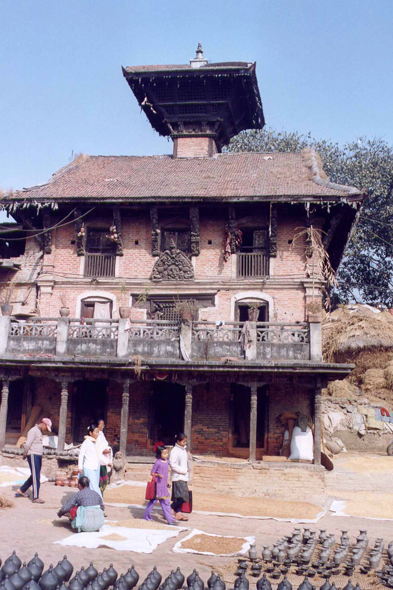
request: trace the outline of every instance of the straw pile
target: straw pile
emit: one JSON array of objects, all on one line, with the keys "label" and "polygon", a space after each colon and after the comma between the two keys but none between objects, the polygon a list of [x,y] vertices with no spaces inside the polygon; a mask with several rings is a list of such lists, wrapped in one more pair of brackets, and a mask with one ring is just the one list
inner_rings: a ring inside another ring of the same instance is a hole
[{"label": "straw pile", "polygon": [[0,496],[0,509],[8,508],[12,508],[14,505],[14,503],[12,501],[5,497],[1,495]]},{"label": "straw pile", "polygon": [[355,364],[355,368],[350,375],[344,381],[336,381],[329,383],[327,392],[331,397],[351,399],[362,393],[370,398],[393,402],[393,316],[387,312],[376,313],[365,306],[357,305],[355,306],[341,306],[332,313],[326,316],[323,322],[322,333],[324,360],[328,362],[350,363]]},{"label": "straw pile", "polygon": [[210,536],[202,533],[195,535],[191,538],[185,541],[182,541],[180,545],[182,549],[190,549],[199,553],[212,553],[218,555],[231,555],[240,551],[245,543],[245,539],[236,537],[214,536]]}]

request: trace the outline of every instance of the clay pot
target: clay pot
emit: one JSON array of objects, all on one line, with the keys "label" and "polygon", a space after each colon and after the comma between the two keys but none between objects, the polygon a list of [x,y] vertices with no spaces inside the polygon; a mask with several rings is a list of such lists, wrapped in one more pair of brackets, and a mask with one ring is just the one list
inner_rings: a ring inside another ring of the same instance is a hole
[{"label": "clay pot", "polygon": [[213,586],[213,590],[226,590],[226,585],[222,580],[220,576],[217,576],[217,578]]},{"label": "clay pot", "polygon": [[195,568],[192,573],[187,577],[187,585],[188,587],[192,586],[193,583],[195,578],[198,576],[198,573]]},{"label": "clay pot", "polygon": [[16,590],[21,590],[22,588],[25,584],[24,579],[20,576],[18,571],[13,574],[13,575],[9,577],[9,581],[13,584]]},{"label": "clay pot", "polygon": [[16,590],[15,587],[10,580],[8,575],[7,574],[1,584],[2,588],[4,588],[4,590]]},{"label": "clay pot", "polygon": [[[176,571],[174,574],[176,577],[178,584],[178,588],[181,588],[185,579],[179,568],[178,567]],[[156,566],[154,566],[152,571],[151,574],[153,578],[157,581],[158,581],[158,585],[157,588],[159,586],[162,580],[162,576],[161,575],[158,571]]]},{"label": "clay pot", "polygon": [[7,576],[9,577],[13,575],[19,569],[13,561],[9,557],[5,562],[1,569],[3,575],[3,579]]},{"label": "clay pot", "polygon": [[75,576],[70,582],[68,586],[68,589],[71,590],[83,590],[84,588],[83,584],[82,583],[79,579],[78,576]]},{"label": "clay pot", "polygon": [[22,567],[20,568],[18,572],[22,579],[24,580],[25,584],[31,580],[32,578],[32,574],[30,570],[27,566],[25,562],[24,562]]},{"label": "clay pot", "polygon": [[83,586],[87,586],[89,584],[90,580],[90,578],[88,574],[85,570],[83,566],[79,572],[78,571],[77,577]]},{"label": "clay pot", "polygon": [[130,317],[131,309],[130,307],[119,307],[119,312],[120,318],[125,319],[129,318]]},{"label": "clay pot", "polygon": [[70,309],[67,307],[61,307],[59,311],[61,317],[68,317],[70,314]]},{"label": "clay pot", "polygon": [[118,575],[117,571],[113,568],[113,564],[110,564],[110,566],[106,572],[111,581],[111,585],[112,585],[116,582]]},{"label": "clay pot", "polygon": [[257,559],[257,551],[255,542],[250,544],[250,548],[248,552],[248,553],[250,560],[254,560]]},{"label": "clay pot", "polygon": [[23,588],[22,590],[42,590],[38,583],[33,579],[31,579]]},{"label": "clay pot", "polygon": [[48,570],[44,572],[44,573],[41,578],[39,584],[41,586],[42,590],[56,590],[57,586],[59,585],[60,581],[53,568],[52,564],[50,564],[50,566]]},{"label": "clay pot", "polygon": [[208,579],[207,584],[209,589],[213,587],[214,584],[217,579],[217,577],[213,571],[212,570],[210,578]]},{"label": "clay pot", "polygon": [[73,488],[77,487],[78,483],[77,485],[77,481],[73,480],[75,479],[70,479],[69,482],[69,487],[73,487]]},{"label": "clay pot", "polygon": [[65,570],[66,574],[65,581],[68,582],[72,575],[74,568],[72,564],[68,560],[66,555],[64,555],[63,559],[60,563],[63,569]]},{"label": "clay pot", "polygon": [[8,304],[2,304],[1,307],[2,315],[5,316],[11,316],[13,308],[13,306]]},{"label": "clay pot", "polygon": [[65,581],[67,574],[65,570],[62,566],[60,560],[53,571],[57,576],[59,578],[60,584]]}]

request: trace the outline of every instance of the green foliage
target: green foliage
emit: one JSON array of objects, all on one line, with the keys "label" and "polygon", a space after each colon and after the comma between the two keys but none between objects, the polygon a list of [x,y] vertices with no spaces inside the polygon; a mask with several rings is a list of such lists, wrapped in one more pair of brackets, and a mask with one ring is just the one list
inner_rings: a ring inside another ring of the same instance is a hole
[{"label": "green foliage", "polygon": [[393,148],[381,139],[359,139],[341,146],[328,140],[316,140],[309,135],[302,135],[297,133],[277,132],[271,129],[243,132],[231,140],[227,151],[232,152],[246,151],[257,152],[298,152],[308,147],[314,148],[319,154],[323,162],[324,170],[332,182],[354,186],[365,191],[367,195],[362,207],[356,227],[347,246],[337,277],[338,285],[335,300],[339,302],[358,301],[380,306],[393,307]]}]

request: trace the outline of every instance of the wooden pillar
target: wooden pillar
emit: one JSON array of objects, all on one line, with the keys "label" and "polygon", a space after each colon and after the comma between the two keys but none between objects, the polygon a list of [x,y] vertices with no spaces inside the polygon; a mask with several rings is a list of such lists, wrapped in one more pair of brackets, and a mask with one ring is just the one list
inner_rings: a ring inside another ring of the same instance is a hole
[{"label": "wooden pillar", "polygon": [[314,404],[314,464],[319,465],[321,464],[321,386],[321,377],[317,376],[315,379]]},{"label": "wooden pillar", "polygon": [[9,379],[2,379],[2,390],[0,412],[0,451],[4,447],[5,443],[8,408],[9,388]]},{"label": "wooden pillar", "polygon": [[250,437],[249,458],[252,463],[256,461],[256,454],[257,432],[257,392],[258,388],[257,384],[252,384],[250,390],[251,388],[250,397]]},{"label": "wooden pillar", "polygon": [[184,426],[184,432],[187,437],[187,448],[189,452],[191,449],[191,444],[192,422],[192,410],[193,392],[193,388],[192,384],[188,383],[185,386],[185,403]]},{"label": "wooden pillar", "polygon": [[57,454],[61,454],[64,450],[66,431],[67,416],[68,404],[68,381],[61,381],[61,400],[59,416],[58,444],[57,449]]},{"label": "wooden pillar", "polygon": [[130,383],[128,379],[123,382],[122,404],[121,411],[120,436],[120,450],[123,455],[125,461],[126,455],[128,432],[129,403],[129,391]]}]

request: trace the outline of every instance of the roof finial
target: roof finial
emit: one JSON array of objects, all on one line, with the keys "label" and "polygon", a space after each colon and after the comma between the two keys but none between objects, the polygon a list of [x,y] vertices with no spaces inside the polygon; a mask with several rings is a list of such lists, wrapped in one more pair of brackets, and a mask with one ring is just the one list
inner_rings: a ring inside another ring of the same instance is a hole
[{"label": "roof finial", "polygon": [[203,51],[202,46],[200,42],[198,42],[197,51],[196,49],[196,54],[195,58],[198,59],[203,59]]},{"label": "roof finial", "polygon": [[208,64],[208,60],[207,59],[203,57],[203,52],[202,45],[199,41],[198,44],[196,51],[196,55],[194,59],[190,60],[190,63],[191,67],[197,68]]}]

